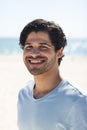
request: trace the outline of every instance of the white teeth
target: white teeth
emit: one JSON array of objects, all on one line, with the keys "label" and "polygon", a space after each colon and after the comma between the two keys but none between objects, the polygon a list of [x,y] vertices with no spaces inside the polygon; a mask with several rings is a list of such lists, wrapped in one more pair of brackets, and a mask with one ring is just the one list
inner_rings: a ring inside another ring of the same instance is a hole
[{"label": "white teeth", "polygon": [[43,61],[37,61],[33,60],[35,61],[31,60],[29,61],[32,63],[41,63]]}]

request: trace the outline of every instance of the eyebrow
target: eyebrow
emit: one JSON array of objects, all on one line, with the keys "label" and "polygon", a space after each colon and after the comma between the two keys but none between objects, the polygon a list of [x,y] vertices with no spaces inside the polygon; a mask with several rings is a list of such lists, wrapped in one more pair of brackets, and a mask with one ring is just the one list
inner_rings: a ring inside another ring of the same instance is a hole
[{"label": "eyebrow", "polygon": [[[51,44],[51,42],[43,41],[39,41],[39,44],[42,45],[46,45],[50,47],[54,45]],[[34,43],[31,41],[27,41],[26,40],[25,45],[32,44]],[[50,43],[50,44],[49,45],[49,43]]]}]

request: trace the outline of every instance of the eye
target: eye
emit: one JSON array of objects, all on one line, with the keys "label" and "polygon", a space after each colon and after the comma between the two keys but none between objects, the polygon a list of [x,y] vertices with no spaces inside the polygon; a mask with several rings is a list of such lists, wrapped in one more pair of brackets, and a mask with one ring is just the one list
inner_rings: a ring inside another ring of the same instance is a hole
[{"label": "eye", "polygon": [[42,50],[44,50],[48,49],[47,46],[40,46],[41,51]]},{"label": "eye", "polygon": [[25,44],[24,49],[30,50],[34,47],[31,45],[26,45]]}]

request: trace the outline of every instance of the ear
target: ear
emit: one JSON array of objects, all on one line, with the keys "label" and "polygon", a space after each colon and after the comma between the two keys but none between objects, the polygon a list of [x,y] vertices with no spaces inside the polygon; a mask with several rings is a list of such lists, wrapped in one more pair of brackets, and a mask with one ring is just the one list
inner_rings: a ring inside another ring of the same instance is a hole
[{"label": "ear", "polygon": [[63,56],[63,52],[64,48],[63,47],[61,48],[57,51],[57,57],[58,59],[62,57]]}]

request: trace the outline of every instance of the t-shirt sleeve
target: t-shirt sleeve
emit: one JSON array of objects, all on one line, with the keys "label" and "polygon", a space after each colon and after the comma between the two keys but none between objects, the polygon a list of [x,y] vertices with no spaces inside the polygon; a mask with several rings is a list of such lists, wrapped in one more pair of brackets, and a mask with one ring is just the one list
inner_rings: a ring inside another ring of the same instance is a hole
[{"label": "t-shirt sleeve", "polygon": [[68,114],[67,119],[66,117],[66,121],[69,127],[69,130],[87,130],[87,97],[86,96],[84,97],[79,98],[81,99],[77,99],[79,100],[75,102],[70,111]]}]

